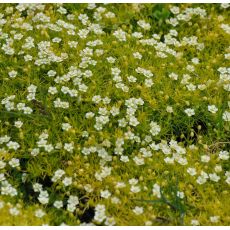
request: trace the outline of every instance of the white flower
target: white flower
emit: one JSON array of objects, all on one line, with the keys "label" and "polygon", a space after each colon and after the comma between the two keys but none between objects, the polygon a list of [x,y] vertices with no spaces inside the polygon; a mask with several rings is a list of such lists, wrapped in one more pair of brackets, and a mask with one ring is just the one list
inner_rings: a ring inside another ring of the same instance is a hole
[{"label": "white flower", "polygon": [[0,208],[1,210],[4,206],[4,202],[2,201],[0,201]]},{"label": "white flower", "polygon": [[196,169],[194,168],[188,168],[187,171],[191,176],[195,176],[196,174]]},{"label": "white flower", "polygon": [[32,84],[27,88],[27,91],[30,93],[36,93],[37,86],[36,86]]},{"label": "white flower", "polygon": [[167,106],[166,109],[167,112],[169,113],[173,113],[173,108],[171,106]]},{"label": "white flower", "polygon": [[23,108],[24,114],[30,114],[34,111],[29,107],[25,107]]},{"label": "white flower", "polygon": [[132,185],[130,191],[134,193],[137,193],[141,191],[140,187],[138,186],[136,186]]},{"label": "white flower", "polygon": [[207,180],[207,179],[201,176],[199,176],[196,181],[198,184],[204,184]]},{"label": "white flower", "polygon": [[45,212],[43,210],[39,209],[35,211],[35,216],[39,218],[42,218],[45,214]]},{"label": "white flower", "polygon": [[21,128],[22,127],[23,123],[21,120],[17,120],[19,121],[15,121],[14,125],[16,126],[14,127]]},{"label": "white flower", "polygon": [[68,131],[73,127],[68,123],[62,123],[62,128],[64,131]]},{"label": "white flower", "polygon": [[220,217],[218,216],[210,216],[210,220],[212,223],[216,223],[219,222]]},{"label": "white flower", "polygon": [[34,183],[36,184],[33,184],[33,190],[36,192],[41,192],[42,190],[42,185],[38,183]]},{"label": "white flower", "polygon": [[147,24],[144,20],[139,20],[137,23],[139,26],[145,30],[150,30],[151,26],[148,22]]},{"label": "white flower", "polygon": [[144,83],[146,87],[150,88],[154,83],[153,83],[152,79],[145,79]]},{"label": "white flower", "polygon": [[138,52],[134,52],[133,54],[134,58],[138,59],[142,59],[142,55]]},{"label": "white flower", "polygon": [[67,14],[67,10],[63,7],[60,7],[60,9],[59,7],[57,11],[61,14]]},{"label": "white flower", "polygon": [[170,78],[174,80],[177,80],[178,79],[178,75],[174,73],[170,73],[169,75],[169,79]]},{"label": "white flower", "polygon": [[139,122],[136,117],[132,116],[131,117],[130,115],[129,122],[130,125],[135,127],[136,126],[140,123]]},{"label": "white flower", "polygon": [[209,174],[209,177],[211,181],[218,182],[220,179],[220,177],[215,173],[211,174]]},{"label": "white flower", "polygon": [[48,89],[48,93],[52,94],[53,95],[57,93],[58,93],[58,91],[56,87],[55,86],[53,87],[50,86]]},{"label": "white flower", "polygon": [[55,182],[61,178],[65,173],[65,171],[61,169],[59,169],[55,171],[54,175],[51,180],[54,182]]},{"label": "white flower", "polygon": [[20,211],[17,209],[19,208],[13,207],[9,209],[9,213],[14,216],[15,216],[19,215]]},{"label": "white flower", "polygon": [[133,212],[137,215],[139,215],[143,213],[143,207],[136,206],[133,210]]},{"label": "white flower", "polygon": [[198,226],[200,224],[198,220],[193,219],[192,221],[191,219],[191,225],[196,226]]},{"label": "white flower", "polygon": [[49,200],[49,195],[47,191],[40,191],[40,193],[38,199],[41,204],[48,204]]},{"label": "white flower", "polygon": [[9,161],[9,164],[12,165],[10,166],[14,168],[20,166],[19,159],[13,158]]},{"label": "white flower", "polygon": [[214,105],[209,105],[208,107],[208,111],[212,113],[216,113],[218,110],[218,108]]},{"label": "white flower", "polygon": [[90,184],[86,184],[84,187],[85,191],[89,193],[93,192],[93,190],[94,190]]},{"label": "white flower", "polygon": [[206,163],[210,161],[210,156],[206,155],[202,155],[201,158],[201,162],[202,162]]},{"label": "white flower", "polygon": [[179,14],[180,10],[180,8],[176,6],[174,6],[170,8],[170,11],[174,14]]},{"label": "white flower", "polygon": [[112,197],[111,200],[112,203],[115,204],[120,204],[120,202],[121,202],[119,198],[115,197]]},{"label": "white flower", "polygon": [[108,57],[106,58],[109,63],[115,63],[116,59],[112,57]]},{"label": "white flower", "polygon": [[94,220],[99,223],[103,222],[106,218],[105,211],[105,205],[98,204],[97,206],[96,204],[95,211]]},{"label": "white flower", "polygon": [[137,166],[138,165],[144,165],[144,158],[142,158],[137,156],[136,155],[133,159]]},{"label": "white flower", "polygon": [[10,78],[15,78],[17,75],[17,71],[12,70],[12,72],[11,70],[8,74]]},{"label": "white flower", "polygon": [[56,71],[52,70],[49,70],[47,74],[49,77],[54,77],[56,75]]},{"label": "white flower", "polygon": [[118,115],[120,111],[119,112],[119,108],[118,108],[114,106],[113,106],[110,111],[110,112],[113,116],[117,116]]},{"label": "white flower", "polygon": [[36,156],[40,153],[40,149],[38,148],[34,148],[33,150],[32,148],[31,154],[32,156]]},{"label": "white flower", "polygon": [[223,120],[226,121],[230,121],[230,112],[226,111],[225,111],[222,116]]},{"label": "white flower", "polygon": [[93,118],[95,114],[92,112],[87,112],[85,115],[86,118],[88,119]]},{"label": "white flower", "polygon": [[129,184],[132,185],[136,185],[138,183],[138,179],[134,178],[130,179],[129,180]]},{"label": "white flower", "polygon": [[129,157],[127,156],[121,155],[120,160],[123,162],[129,162]]},{"label": "white flower", "polygon": [[99,95],[95,95],[94,97],[93,95],[92,101],[97,104],[102,100],[101,96]]},{"label": "white flower", "polygon": [[153,186],[152,192],[154,196],[158,196],[156,197],[161,198],[160,187],[159,185],[155,183]]},{"label": "white flower", "polygon": [[159,125],[155,122],[152,121],[150,124],[151,129],[150,127],[150,133],[154,136],[158,135],[160,133],[161,129]]},{"label": "white flower", "polygon": [[66,186],[66,187],[72,184],[72,177],[65,177],[62,182],[63,182],[64,186]]},{"label": "white flower", "polygon": [[119,29],[117,30],[112,34],[120,41],[126,41],[126,32],[120,29]]},{"label": "white flower", "polygon": [[7,143],[7,147],[10,149],[18,150],[16,149],[20,148],[20,145],[16,142],[10,141]]},{"label": "white flower", "polygon": [[177,191],[177,196],[182,199],[184,198],[184,192]]},{"label": "white flower", "polygon": [[229,158],[229,152],[225,151],[220,151],[219,156],[220,159],[223,160],[228,160]]},{"label": "white flower", "polygon": [[64,145],[64,149],[69,152],[72,152],[74,148],[74,147],[73,143],[65,143]]},{"label": "white flower", "polygon": [[100,194],[102,198],[108,199],[111,195],[111,193],[107,190],[103,190],[105,191],[101,191]]},{"label": "white flower", "polygon": [[195,115],[195,113],[194,109],[188,108],[183,111],[189,116],[189,117]]},{"label": "white flower", "polygon": [[55,207],[58,209],[62,208],[63,206],[63,201],[60,201],[56,200],[53,205]]}]

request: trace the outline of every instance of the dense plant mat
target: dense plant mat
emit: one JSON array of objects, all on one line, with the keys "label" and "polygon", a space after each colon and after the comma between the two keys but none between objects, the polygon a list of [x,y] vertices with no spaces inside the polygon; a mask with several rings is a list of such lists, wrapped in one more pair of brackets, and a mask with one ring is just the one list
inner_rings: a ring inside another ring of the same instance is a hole
[{"label": "dense plant mat", "polygon": [[230,225],[230,201],[229,196],[230,174],[229,154],[230,144],[230,45],[229,4],[0,4],[0,170],[0,225]]}]

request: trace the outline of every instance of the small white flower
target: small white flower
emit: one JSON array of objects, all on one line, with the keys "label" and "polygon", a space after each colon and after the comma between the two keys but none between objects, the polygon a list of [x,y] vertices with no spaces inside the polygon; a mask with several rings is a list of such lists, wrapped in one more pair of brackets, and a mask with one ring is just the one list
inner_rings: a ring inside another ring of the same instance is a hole
[{"label": "small white flower", "polygon": [[195,115],[195,113],[194,109],[188,108],[183,111],[190,117],[194,115]]},{"label": "small white flower", "polygon": [[56,87],[51,87],[51,85],[48,89],[48,93],[52,94],[53,95],[57,93],[58,93],[58,91]]},{"label": "small white flower", "polygon": [[15,158],[12,158],[9,162],[10,166],[14,168],[20,166],[20,164],[19,159]]},{"label": "small white flower", "polygon": [[230,112],[226,111],[225,111],[222,116],[223,120],[226,121],[230,121]]},{"label": "small white flower", "polygon": [[19,121],[15,121],[14,125],[16,126],[14,127],[21,128],[22,127],[23,123],[21,120],[17,120]]},{"label": "small white flower", "polygon": [[58,209],[62,208],[63,206],[63,201],[58,201],[58,200],[54,202],[53,206],[57,208]]},{"label": "small white flower", "polygon": [[49,77],[54,77],[56,75],[56,71],[52,70],[49,70],[47,74]]},{"label": "small white flower", "polygon": [[17,71],[12,70],[12,72],[11,70],[8,74],[10,78],[15,78],[17,75]]},{"label": "small white flower", "polygon": [[123,162],[129,162],[129,157],[127,156],[121,155],[120,160]]},{"label": "small white flower", "polygon": [[220,178],[216,173],[211,173],[213,174],[209,174],[209,177],[211,181],[217,182],[221,179]]},{"label": "small white flower", "polygon": [[223,160],[228,160],[229,158],[229,152],[225,151],[220,151],[219,156],[220,159]]},{"label": "small white flower", "polygon": [[19,215],[20,211],[17,209],[19,208],[13,207],[9,209],[9,213],[14,216],[15,216]]},{"label": "small white flower", "polygon": [[159,185],[155,183],[153,186],[152,192],[154,196],[158,196],[156,197],[161,198],[160,187]]},{"label": "small white flower", "polygon": [[152,136],[155,136],[159,134],[161,130],[160,126],[155,122],[152,121],[150,124],[150,134],[151,132]]},{"label": "small white flower", "polygon": [[212,223],[216,223],[219,222],[220,217],[218,216],[210,216],[210,220]]},{"label": "small white flower", "polygon": [[142,59],[142,55],[138,52],[134,52],[133,54],[134,58],[138,59]]},{"label": "small white flower", "polygon": [[72,177],[65,177],[62,182],[63,182],[64,186],[66,186],[66,187],[71,185],[72,183]]},{"label": "small white flower", "polygon": [[177,196],[182,199],[184,198],[184,192],[177,191]]},{"label": "small white flower", "polygon": [[69,152],[72,152],[74,148],[74,147],[73,143],[65,143],[64,145],[64,149]]},{"label": "small white flower", "polygon": [[167,112],[169,113],[173,113],[173,108],[171,106],[167,106],[166,109]]},{"label": "small white flower", "polygon": [[62,128],[64,131],[68,131],[73,127],[68,123],[62,123]]},{"label": "small white flower", "polygon": [[115,63],[116,59],[112,57],[107,57],[107,61],[110,63]]},{"label": "small white flower", "polygon": [[143,207],[136,206],[133,210],[133,212],[137,215],[138,215],[142,214],[144,210],[143,211]]},{"label": "small white flower", "polygon": [[200,224],[198,220],[193,219],[192,221],[191,219],[191,225],[196,226],[198,226]]},{"label": "small white flower", "polygon": [[206,155],[202,155],[201,158],[201,162],[202,162],[206,163],[210,161],[210,156]]},{"label": "small white flower", "polygon": [[10,149],[18,150],[16,149],[20,148],[20,145],[16,142],[10,141],[7,143],[7,147]]},{"label": "small white flower", "polygon": [[108,190],[104,190],[100,192],[101,197],[107,199],[111,196],[111,194]]},{"label": "small white flower", "polygon": [[35,216],[39,218],[42,218],[45,214],[45,212],[43,210],[39,209],[35,211]]},{"label": "small white flower", "polygon": [[218,108],[214,105],[209,105],[208,107],[208,111],[212,113],[216,113],[218,110]]},{"label": "small white flower", "polygon": [[188,168],[187,171],[191,176],[195,176],[196,174],[196,169],[194,168]]}]

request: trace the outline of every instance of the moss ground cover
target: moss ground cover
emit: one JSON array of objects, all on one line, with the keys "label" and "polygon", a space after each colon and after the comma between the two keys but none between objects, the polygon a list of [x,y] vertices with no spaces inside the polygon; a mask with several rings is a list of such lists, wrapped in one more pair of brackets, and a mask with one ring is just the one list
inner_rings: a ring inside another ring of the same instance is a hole
[{"label": "moss ground cover", "polygon": [[230,225],[230,204],[229,195],[230,173],[229,161],[230,139],[230,43],[229,4],[0,4],[0,190],[0,225]]}]

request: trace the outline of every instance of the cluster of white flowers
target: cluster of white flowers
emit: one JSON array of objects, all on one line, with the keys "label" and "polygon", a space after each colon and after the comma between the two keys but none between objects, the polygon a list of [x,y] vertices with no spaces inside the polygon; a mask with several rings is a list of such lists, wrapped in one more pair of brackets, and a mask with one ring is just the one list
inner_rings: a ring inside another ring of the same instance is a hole
[{"label": "cluster of white flowers", "polygon": [[105,205],[99,204],[97,206],[96,204],[95,211],[94,220],[99,223],[101,223],[106,219],[106,215],[105,211],[106,211]]},{"label": "cluster of white flowers", "polygon": [[131,126],[136,126],[140,123],[139,122],[135,116],[134,116],[136,111],[137,111],[138,106],[142,106],[144,103],[143,99],[141,98],[131,98],[127,100],[126,99],[125,104],[127,107],[126,115],[126,119]]},{"label": "cluster of white flowers", "polygon": [[112,34],[120,41],[126,41],[126,32],[121,29],[117,29],[119,30],[117,30]]},{"label": "cluster of white flowers", "polygon": [[150,124],[150,134],[151,132],[152,136],[155,136],[159,134],[161,130],[160,126],[155,122],[151,121]]},{"label": "cluster of white flowers", "polygon": [[76,206],[79,204],[79,200],[78,196],[70,195],[70,196],[67,202],[67,210],[70,212],[74,212],[76,210]]},{"label": "cluster of white flowers", "polygon": [[[37,147],[40,148],[45,148],[43,149],[47,152],[50,152],[54,150],[54,148],[52,144],[49,144],[47,138],[48,140],[49,135],[46,130],[39,135],[39,140],[35,143],[37,143]],[[40,151],[40,150],[36,148],[32,150],[31,154],[34,156],[36,156]]]},{"label": "cluster of white flowers", "polygon": [[150,30],[151,26],[151,25],[143,20],[139,20],[137,23],[139,26],[145,30]]},{"label": "cluster of white flowers", "polygon": [[57,182],[60,178],[61,180],[61,178],[65,173],[65,171],[61,169],[59,169],[55,171],[54,175],[51,180],[54,182]]},{"label": "cluster of white flowers", "polygon": [[[12,197],[17,196],[18,194],[18,190],[17,192],[16,188],[13,187],[7,180],[3,180],[2,182],[1,180],[1,195],[8,195]],[[1,166],[1,162],[0,164]]]},{"label": "cluster of white flowers", "polygon": [[27,95],[27,99],[28,101],[35,100],[35,96],[37,88],[38,87],[32,84],[27,88],[29,94]]},{"label": "cluster of white flowers", "polygon": [[45,190],[40,190],[39,193],[38,199],[40,203],[44,205],[47,204],[48,204],[49,200],[49,195],[47,191]]}]

